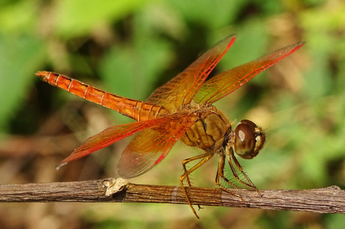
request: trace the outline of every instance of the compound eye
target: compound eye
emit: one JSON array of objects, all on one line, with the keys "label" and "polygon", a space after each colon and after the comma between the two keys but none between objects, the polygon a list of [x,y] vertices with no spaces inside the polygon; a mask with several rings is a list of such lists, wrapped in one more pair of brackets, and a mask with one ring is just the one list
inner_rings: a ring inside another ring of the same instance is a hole
[{"label": "compound eye", "polygon": [[256,124],[249,120],[242,120],[236,127],[234,133],[234,150],[237,154],[243,158],[248,159],[250,159],[256,156],[261,148],[262,148],[265,140],[265,136],[261,129]]}]

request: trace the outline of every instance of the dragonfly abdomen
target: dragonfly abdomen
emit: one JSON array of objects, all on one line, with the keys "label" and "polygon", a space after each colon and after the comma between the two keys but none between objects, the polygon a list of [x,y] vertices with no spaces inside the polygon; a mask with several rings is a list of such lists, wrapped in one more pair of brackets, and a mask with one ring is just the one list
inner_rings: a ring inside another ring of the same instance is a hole
[{"label": "dragonfly abdomen", "polygon": [[77,96],[87,100],[101,105],[108,108],[115,110],[124,115],[134,119],[138,121],[143,121],[159,117],[169,113],[164,107],[159,106],[137,100],[131,99],[113,94],[107,92],[61,74],[50,72],[45,71],[41,71],[36,74],[44,81],[54,86],[56,86],[69,92]]}]

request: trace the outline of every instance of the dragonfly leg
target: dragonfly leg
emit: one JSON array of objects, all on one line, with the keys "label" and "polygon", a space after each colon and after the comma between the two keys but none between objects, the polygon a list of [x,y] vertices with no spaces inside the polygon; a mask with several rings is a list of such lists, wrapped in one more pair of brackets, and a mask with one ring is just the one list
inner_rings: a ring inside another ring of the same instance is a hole
[{"label": "dragonfly leg", "polygon": [[234,188],[237,189],[239,188],[235,186],[235,185],[224,176],[224,170],[225,160],[225,156],[226,155],[222,154],[219,159],[218,168],[215,181],[216,185],[220,187],[223,190],[239,198],[240,198],[241,201],[245,202],[240,195],[233,192],[226,188],[221,185],[220,184],[220,178],[222,178],[224,180]]},{"label": "dragonfly leg", "polygon": [[[259,191],[250,179],[244,172],[242,167],[235,156],[233,151],[232,148],[227,148],[227,157],[230,167],[235,178],[237,180],[243,184],[253,189],[255,189],[258,194],[261,195]],[[248,182],[248,183],[245,182],[240,179],[233,165],[232,160],[235,162],[236,166],[240,172],[241,172]],[[232,152],[229,152],[230,151]]]},{"label": "dragonfly leg", "polygon": [[[196,170],[198,168],[210,159],[214,154],[213,152],[208,152],[204,154],[203,154],[193,157],[183,160],[182,163],[184,171],[184,173],[180,178],[180,183],[183,191],[186,197],[187,201],[196,217],[199,219],[199,218],[194,208],[193,207],[186,189],[185,188],[183,182],[186,178],[189,186],[190,188],[191,186],[190,180],[189,178],[189,174]],[[191,168],[187,170],[186,165],[186,164],[199,159],[203,159],[200,161],[195,165]],[[198,206],[200,210],[200,206],[198,204]]]}]

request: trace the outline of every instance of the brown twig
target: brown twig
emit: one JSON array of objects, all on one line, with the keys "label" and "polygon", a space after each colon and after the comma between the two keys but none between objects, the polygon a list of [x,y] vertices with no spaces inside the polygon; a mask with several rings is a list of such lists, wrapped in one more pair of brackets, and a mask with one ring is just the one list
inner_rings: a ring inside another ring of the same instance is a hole
[{"label": "brown twig", "polygon": [[[10,184],[0,185],[0,202],[126,202],[159,203],[188,204],[180,187],[170,186],[132,184],[122,179],[109,178],[110,179],[71,182],[42,183],[20,184]],[[198,187],[187,188],[192,203],[196,205],[250,208],[299,211],[323,213],[338,213],[345,214],[345,192],[335,185],[327,188],[306,190],[260,190],[261,197],[256,191],[243,190],[241,189],[231,191],[240,194],[245,202],[230,194],[219,189],[211,188],[196,188]]]}]

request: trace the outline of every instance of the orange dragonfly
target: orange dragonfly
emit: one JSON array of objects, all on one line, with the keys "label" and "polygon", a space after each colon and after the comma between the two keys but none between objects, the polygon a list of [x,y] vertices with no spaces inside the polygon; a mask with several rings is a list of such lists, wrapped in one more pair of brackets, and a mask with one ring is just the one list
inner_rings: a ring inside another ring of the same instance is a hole
[{"label": "orange dragonfly", "polygon": [[[179,138],[187,145],[202,149],[205,153],[183,160],[182,164],[184,172],[180,178],[180,184],[193,213],[199,218],[193,207],[184,184],[185,181],[191,187],[189,176],[192,172],[208,161],[215,154],[219,154],[219,159],[215,182],[221,189],[242,199],[240,195],[234,193],[222,185],[220,181],[225,182],[233,187],[237,188],[224,174],[225,161],[227,160],[234,176],[238,181],[253,189],[258,190],[244,172],[234,153],[243,158],[250,159],[256,156],[265,143],[265,135],[259,127],[250,120],[242,120],[235,128],[225,115],[212,104],[239,88],[258,74],[299,49],[305,43],[298,43],[285,47],[258,59],[221,73],[206,81],[208,76],[235,41],[235,35],[230,35],[218,43],[200,57],[182,72],[165,84],[154,91],[145,102],[127,98],[101,90],[61,74],[45,71],[40,71],[35,74],[51,85],[59,87],[82,98],[114,110],[137,121],[122,125],[112,126],[97,134],[87,139],[65,159],[61,163],[58,167],[66,164],[71,161],[81,158],[122,139],[137,133],[136,135],[125,149],[117,166],[119,175],[124,178],[130,178],[138,176],[148,171],[164,159]],[[188,170],[186,165],[193,161],[199,161]],[[244,177],[246,181],[240,180],[236,167]]]}]

